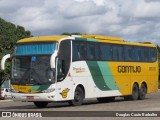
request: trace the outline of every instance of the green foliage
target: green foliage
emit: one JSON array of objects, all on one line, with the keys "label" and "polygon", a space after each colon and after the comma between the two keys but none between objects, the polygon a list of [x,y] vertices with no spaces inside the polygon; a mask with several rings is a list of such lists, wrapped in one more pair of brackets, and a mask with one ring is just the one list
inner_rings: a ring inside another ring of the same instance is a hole
[{"label": "green foliage", "polygon": [[160,63],[160,48],[157,44],[158,55],[158,59]]},{"label": "green foliage", "polygon": [[68,33],[70,32],[65,32],[60,35],[69,35],[67,36],[76,35],[80,35],[82,34],[78,32]]},{"label": "green foliage", "polygon": [[[17,40],[32,36],[30,31],[26,31],[24,27],[20,26],[17,26],[0,18],[0,61],[4,55],[9,54],[13,54],[15,45]],[[11,65],[9,61],[6,63],[6,67],[5,71],[0,70],[0,83],[2,80],[6,80],[10,79],[10,67]]]},{"label": "green foliage", "polygon": [[160,53],[160,48],[157,44],[158,53]]}]

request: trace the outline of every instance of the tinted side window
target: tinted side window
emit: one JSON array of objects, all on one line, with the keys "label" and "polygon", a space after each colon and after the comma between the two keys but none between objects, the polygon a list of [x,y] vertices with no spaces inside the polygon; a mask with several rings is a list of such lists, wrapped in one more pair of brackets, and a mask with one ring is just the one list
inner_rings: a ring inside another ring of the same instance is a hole
[{"label": "tinted side window", "polygon": [[144,51],[143,47],[135,47],[135,60],[138,61],[144,61]]},{"label": "tinted side window", "polygon": [[100,51],[101,55],[100,53],[100,59],[103,60],[112,60],[112,49],[111,45],[107,44],[100,44]]},{"label": "tinted side window", "polygon": [[84,60],[86,60],[86,44],[85,46],[84,42],[77,42],[73,41],[73,51],[72,49],[73,53],[73,61]]},{"label": "tinted side window", "polygon": [[146,47],[144,49],[144,61],[147,62],[148,61],[149,63],[150,59],[150,49]]},{"label": "tinted side window", "polygon": [[150,51],[150,58],[152,59],[149,59],[153,62],[156,61],[157,57],[157,50],[155,48],[151,48]]},{"label": "tinted side window", "polygon": [[112,46],[113,52],[113,60],[118,61],[122,61],[123,59],[123,47],[119,45],[114,45]]},{"label": "tinted side window", "polygon": [[73,43],[73,47],[72,51],[73,57],[73,61],[85,60],[89,60],[100,61],[98,60],[105,61],[130,61],[135,62],[133,61],[140,62],[152,62],[156,61],[157,57],[157,51],[155,48],[145,47],[137,46],[125,45],[109,44],[105,43],[101,43],[78,41],[72,41]]},{"label": "tinted side window", "polygon": [[63,60],[64,64],[63,62],[64,77],[66,77],[70,67],[71,55],[71,40],[66,40],[64,41],[63,41],[60,43],[58,56],[59,60]]},{"label": "tinted side window", "polygon": [[124,49],[124,53],[125,61],[135,61],[135,60],[134,57],[135,59],[134,55],[135,57],[134,51],[134,47],[132,46],[125,46]]},{"label": "tinted side window", "polygon": [[98,45],[92,44],[93,43],[88,43],[87,46],[87,60],[99,60],[99,52]]}]

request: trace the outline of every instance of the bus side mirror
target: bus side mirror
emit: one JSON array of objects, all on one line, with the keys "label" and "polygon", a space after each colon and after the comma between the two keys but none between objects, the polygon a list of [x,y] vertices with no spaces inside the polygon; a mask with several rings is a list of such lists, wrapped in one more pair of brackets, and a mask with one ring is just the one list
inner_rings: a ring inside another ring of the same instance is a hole
[{"label": "bus side mirror", "polygon": [[11,58],[11,56],[12,55],[8,54],[4,56],[1,61],[1,70],[5,70],[5,66],[6,60]]},{"label": "bus side mirror", "polygon": [[51,69],[56,68],[56,57],[58,52],[57,51],[56,49],[55,51],[52,55],[50,61]]}]

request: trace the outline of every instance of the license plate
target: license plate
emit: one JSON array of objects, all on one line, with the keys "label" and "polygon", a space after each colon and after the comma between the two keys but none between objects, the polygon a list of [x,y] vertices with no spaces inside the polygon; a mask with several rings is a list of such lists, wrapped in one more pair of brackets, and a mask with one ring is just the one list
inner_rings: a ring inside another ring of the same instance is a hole
[{"label": "license plate", "polygon": [[34,96],[27,96],[27,99],[32,100],[34,99]]}]

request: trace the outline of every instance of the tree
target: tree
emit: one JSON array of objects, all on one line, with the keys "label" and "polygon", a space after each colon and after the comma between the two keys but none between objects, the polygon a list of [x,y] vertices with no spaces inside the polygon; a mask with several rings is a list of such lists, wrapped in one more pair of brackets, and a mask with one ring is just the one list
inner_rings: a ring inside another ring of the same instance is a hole
[{"label": "tree", "polygon": [[68,33],[70,32],[65,32],[60,35],[69,35],[67,36],[76,35],[80,35],[82,34],[78,32]]},{"label": "tree", "polygon": [[160,52],[160,48],[157,44],[157,48],[159,54]]},{"label": "tree", "polygon": [[[160,48],[157,44],[158,56],[158,60],[160,61]],[[160,87],[160,74],[159,75],[159,89]],[[159,63],[159,68],[160,68],[160,62]],[[159,69],[159,73],[160,73],[160,69]]]},{"label": "tree", "polygon": [[[15,25],[2,19],[1,17],[0,20],[0,61],[4,55],[9,54],[13,54],[15,45],[17,40],[32,36],[30,31],[26,31],[24,27],[18,25],[18,26]],[[1,86],[4,80],[6,80],[10,79],[10,64],[11,66],[10,62],[8,62],[6,63],[6,67],[5,71],[0,70],[0,89],[1,87]],[[0,96],[1,98],[1,94]]]}]

